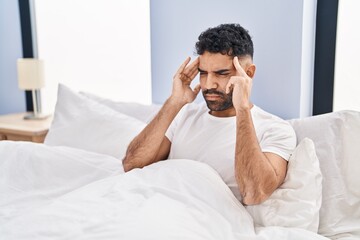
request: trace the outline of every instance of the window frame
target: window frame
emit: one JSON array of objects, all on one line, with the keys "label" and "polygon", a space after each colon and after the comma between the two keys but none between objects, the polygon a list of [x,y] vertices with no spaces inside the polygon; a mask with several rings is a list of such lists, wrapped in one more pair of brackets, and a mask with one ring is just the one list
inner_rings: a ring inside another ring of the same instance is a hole
[{"label": "window frame", "polygon": [[334,87],[336,40],[338,5],[338,0],[318,0],[317,3],[316,29],[315,50],[314,75],[313,100],[313,115],[317,115],[332,112],[333,110]]}]

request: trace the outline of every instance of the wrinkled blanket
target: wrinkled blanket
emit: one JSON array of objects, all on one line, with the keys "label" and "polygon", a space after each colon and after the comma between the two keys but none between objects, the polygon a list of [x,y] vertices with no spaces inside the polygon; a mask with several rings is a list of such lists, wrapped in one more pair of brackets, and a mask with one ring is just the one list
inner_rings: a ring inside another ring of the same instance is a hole
[{"label": "wrinkled blanket", "polygon": [[255,228],[251,217],[215,171],[206,164],[184,159],[173,159],[156,163],[142,169],[135,169],[127,173],[123,172],[121,161],[112,157],[67,147],[50,147],[42,144],[2,141],[0,145],[0,233],[1,239],[139,239],[230,239],[327,239],[321,236],[304,230],[277,227]]}]

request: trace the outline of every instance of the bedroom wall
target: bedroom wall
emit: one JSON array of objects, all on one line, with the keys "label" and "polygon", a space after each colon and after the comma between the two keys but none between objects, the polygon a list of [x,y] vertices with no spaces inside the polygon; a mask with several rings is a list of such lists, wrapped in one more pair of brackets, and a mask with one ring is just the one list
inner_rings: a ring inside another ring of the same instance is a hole
[{"label": "bedroom wall", "polygon": [[[194,57],[194,45],[200,32],[210,27],[225,23],[239,23],[249,30],[255,45],[254,61],[257,66],[257,71],[254,80],[252,98],[253,102],[264,109],[287,119],[303,116],[310,116],[312,111],[313,52],[316,8],[316,1],[308,0],[276,0],[272,1],[260,0],[249,1],[243,0],[219,0],[215,1],[201,0],[194,1],[186,0],[169,1],[165,0],[151,0],[151,7],[152,72],[152,94],[154,103],[163,103],[169,95],[171,90],[172,75],[188,55]],[[198,95],[197,101],[203,101],[202,96]]]},{"label": "bedroom wall", "polygon": [[[286,119],[306,116],[310,116],[312,111],[313,45],[316,1],[310,0],[276,0],[272,1],[260,0],[247,1],[243,0],[199,0],[195,1],[187,0],[150,0],[151,15],[152,87],[153,103],[163,103],[171,91],[172,76],[179,65],[188,55],[194,57],[194,45],[200,32],[211,26],[226,22],[238,22],[250,30],[255,46],[255,61],[257,68],[252,99],[257,105]],[[15,60],[21,56],[21,42],[19,18],[18,1],[6,0],[0,0],[0,114],[24,111],[25,107],[24,93],[17,88]],[[202,101],[202,96],[199,96],[197,101]]]},{"label": "bedroom wall", "polygon": [[10,0],[0,0],[0,114],[5,114],[25,111],[26,107],[25,102],[25,96],[24,92],[18,89],[16,66],[16,59],[22,57],[20,23],[18,5],[18,1]]}]

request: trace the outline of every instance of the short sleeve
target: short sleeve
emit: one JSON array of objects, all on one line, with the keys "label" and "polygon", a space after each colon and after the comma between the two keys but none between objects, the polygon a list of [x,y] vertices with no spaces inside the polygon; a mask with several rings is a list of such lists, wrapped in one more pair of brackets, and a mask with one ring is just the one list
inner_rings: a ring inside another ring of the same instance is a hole
[{"label": "short sleeve", "polygon": [[166,132],[165,135],[169,140],[171,142],[173,142],[173,138],[178,125],[181,120],[185,114],[187,107],[188,106],[186,106],[181,109],[172,122]]},{"label": "short sleeve", "polygon": [[296,135],[294,130],[291,125],[287,122],[283,120],[279,120],[270,124],[264,132],[259,144],[263,152],[269,152],[274,153],[280,156],[288,161],[296,146]]}]

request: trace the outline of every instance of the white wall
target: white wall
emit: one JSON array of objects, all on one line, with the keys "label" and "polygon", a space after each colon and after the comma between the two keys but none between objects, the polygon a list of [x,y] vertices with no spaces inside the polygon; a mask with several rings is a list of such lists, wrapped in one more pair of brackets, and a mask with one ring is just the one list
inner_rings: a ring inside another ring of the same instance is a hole
[{"label": "white wall", "polygon": [[[224,23],[239,23],[249,30],[254,42],[254,61],[257,67],[252,96],[253,102],[268,111],[287,119],[311,115],[312,95],[312,77],[314,33],[316,1],[310,0],[254,0],[250,1],[242,0],[195,0],[177,0],[173,1],[161,0],[151,0],[151,9],[152,71],[153,102],[162,103],[169,96],[171,89],[172,75],[187,56],[194,56],[194,45],[199,34],[208,28]],[[202,97],[200,93],[197,100],[202,102]]]},{"label": "white wall", "polygon": [[59,1],[35,0],[35,9],[38,46],[38,57],[45,61],[46,88],[42,90],[42,104],[45,112],[52,112],[56,103],[57,83],[62,83],[76,90],[87,91],[110,99],[122,101],[134,101],[147,104],[151,103],[150,29],[150,5],[149,0],[119,0],[63,0]]},{"label": "white wall", "polygon": [[20,20],[18,2],[13,0],[0,0],[0,114],[6,114],[10,113],[23,112],[26,110],[25,97],[25,93],[18,88],[17,74],[16,63],[17,59],[22,57],[21,36]]},{"label": "white wall", "polygon": [[360,0],[340,0],[339,3],[338,13],[337,36],[336,49],[335,72],[334,94],[333,109],[334,111],[350,109],[360,111],[360,99],[359,95],[360,91],[360,65],[359,61],[360,51],[360,14],[359,16],[360,8]]}]

